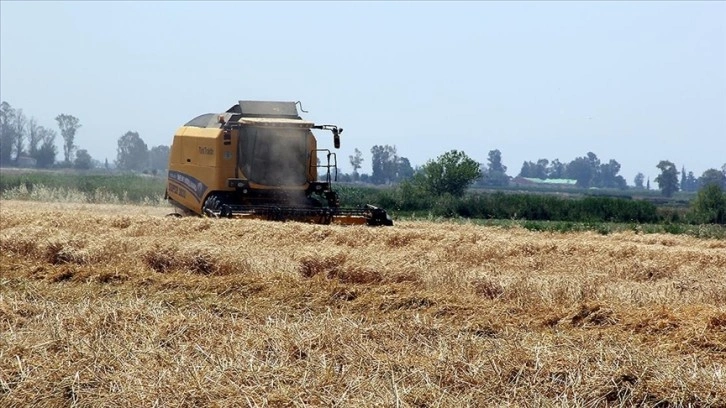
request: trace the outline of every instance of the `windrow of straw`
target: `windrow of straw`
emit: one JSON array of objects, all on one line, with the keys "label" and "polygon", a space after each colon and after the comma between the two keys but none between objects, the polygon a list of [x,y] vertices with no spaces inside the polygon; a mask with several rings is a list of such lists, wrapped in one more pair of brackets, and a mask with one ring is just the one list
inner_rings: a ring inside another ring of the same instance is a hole
[{"label": "windrow of straw", "polygon": [[348,227],[200,218],[170,218],[148,207],[76,205],[29,206],[22,202],[0,200],[0,406],[413,406],[726,406],[726,241],[657,234],[617,233],[605,236],[586,232],[555,233],[445,223],[401,222],[392,228]]}]

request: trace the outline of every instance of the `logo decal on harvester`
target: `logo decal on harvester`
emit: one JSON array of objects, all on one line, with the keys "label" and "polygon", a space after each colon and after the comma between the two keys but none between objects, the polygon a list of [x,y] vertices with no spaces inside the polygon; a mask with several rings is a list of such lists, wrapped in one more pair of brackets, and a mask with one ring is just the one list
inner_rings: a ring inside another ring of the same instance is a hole
[{"label": "logo decal on harvester", "polygon": [[169,171],[168,176],[169,180],[177,183],[184,188],[193,194],[197,200],[197,201],[201,201],[203,195],[207,188],[205,184],[199,180],[193,177],[183,173],[175,171]]}]

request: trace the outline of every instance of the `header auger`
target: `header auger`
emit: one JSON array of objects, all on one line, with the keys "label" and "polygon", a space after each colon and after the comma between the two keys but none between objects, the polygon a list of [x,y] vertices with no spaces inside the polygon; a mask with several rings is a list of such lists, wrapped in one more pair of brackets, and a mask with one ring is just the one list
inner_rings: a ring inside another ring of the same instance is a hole
[{"label": "header auger", "polygon": [[[167,187],[165,197],[186,215],[308,222],[322,224],[342,224],[393,225],[392,219],[384,210],[368,204],[359,208],[341,208],[337,193],[332,189],[332,181],[337,178],[337,155],[327,149],[319,149],[312,129],[331,130],[335,148],[339,148],[342,129],[334,125],[317,125],[298,116],[296,102],[240,101],[222,114],[203,114],[191,120],[177,130],[171,146]],[[318,160],[318,153],[324,154],[324,162]],[[324,177],[319,177],[319,169],[324,169]]]}]

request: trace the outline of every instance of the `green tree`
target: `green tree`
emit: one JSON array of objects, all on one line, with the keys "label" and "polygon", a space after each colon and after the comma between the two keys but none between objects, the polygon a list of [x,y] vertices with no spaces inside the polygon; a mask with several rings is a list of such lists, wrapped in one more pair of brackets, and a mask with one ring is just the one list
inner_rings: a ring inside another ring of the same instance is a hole
[{"label": "green tree", "polygon": [[698,190],[698,181],[695,177],[692,171],[689,171],[686,177],[686,185],[684,190],[682,191],[694,192]]},{"label": "green tree", "polygon": [[396,180],[396,173],[398,165],[398,158],[395,146],[384,145],[386,146],[374,145],[371,150],[372,158],[372,171],[371,180],[373,184],[383,184],[390,183]]},{"label": "green tree", "polygon": [[452,150],[438,157],[434,160],[430,160],[422,167],[421,172],[416,175],[417,182],[423,186],[427,191],[435,195],[442,195],[447,193],[456,196],[461,196],[468,187],[482,175],[479,164],[468,156],[462,151]]},{"label": "green tree", "polygon": [[14,124],[15,116],[15,111],[9,103],[3,101],[0,105],[0,165],[8,165],[11,163],[13,144],[15,137],[15,128]]},{"label": "green tree", "polygon": [[76,157],[74,161],[74,168],[79,169],[83,169],[83,170],[92,168],[92,163],[93,159],[87,151],[86,149],[81,149],[76,152]]},{"label": "green tree", "polygon": [[709,183],[699,190],[698,194],[691,207],[695,220],[699,222],[706,223],[726,224],[726,193],[720,185],[713,183]]},{"label": "green tree", "polygon": [[397,167],[395,179],[397,181],[401,181],[409,179],[415,174],[415,171],[411,165],[410,160],[405,157],[399,157],[397,161]]},{"label": "green tree", "polygon": [[349,157],[350,162],[353,169],[353,178],[357,181],[359,178],[359,174],[358,170],[362,167],[362,163],[364,160],[362,156],[362,152],[357,148],[354,149],[354,154]]},{"label": "green tree", "polygon": [[13,146],[13,150],[15,153],[15,159],[16,163],[18,159],[23,153],[24,149],[24,144],[27,131],[27,119],[22,110],[20,109],[16,111],[14,123],[15,130],[14,131]]},{"label": "green tree", "polygon": [[497,149],[489,151],[486,168],[482,170],[482,185],[491,186],[506,186],[509,182],[509,178],[506,174],[507,167],[502,164],[502,159],[501,152]]},{"label": "green tree", "polygon": [[[601,163],[596,154],[592,152],[588,152],[586,156],[576,158],[566,166],[566,174],[568,178],[577,180],[577,185],[582,188],[597,187],[601,187],[603,184],[603,180]],[[619,171],[619,164],[616,165]]]},{"label": "green tree", "polygon": [[148,165],[148,148],[146,144],[142,139],[137,132],[129,131],[118,139],[116,166],[122,170],[130,170],[143,171]]},{"label": "green tree", "polygon": [[28,134],[28,154],[32,157],[37,159],[37,154],[42,138],[39,131],[40,126],[37,123],[36,119],[33,117],[31,117],[28,122],[27,128]]},{"label": "green tree", "polygon": [[698,184],[702,187],[706,186],[710,184],[714,184],[726,189],[726,176],[720,171],[716,169],[711,168],[706,170],[698,180]]},{"label": "green tree", "polygon": [[676,191],[677,193],[679,187],[678,182],[678,172],[676,166],[672,162],[662,159],[656,167],[661,170],[661,174],[657,176],[655,180],[658,184],[663,195],[670,198]]},{"label": "green tree", "polygon": [[645,177],[643,173],[639,172],[640,173],[637,173],[634,179],[635,187],[638,189],[644,189],[644,181]]},{"label": "green tree", "polygon": [[38,132],[41,144],[35,156],[34,157],[37,161],[36,165],[41,168],[48,168],[54,165],[57,152],[55,141],[57,135],[54,130],[45,128],[39,125],[37,132]]},{"label": "green tree", "polygon": [[529,178],[538,178],[543,179],[547,178],[549,159],[540,158],[536,163],[529,161],[523,162],[522,168],[521,168],[519,176]]},{"label": "green tree", "polygon": [[502,155],[500,150],[495,149],[488,152],[488,169],[490,172],[505,173],[507,169],[507,167],[503,165],[502,160]]},{"label": "green tree", "polygon": [[532,178],[536,177],[536,165],[534,162],[530,161],[524,161],[521,167],[520,171],[518,175],[519,177],[528,178]]},{"label": "green tree", "polygon": [[608,188],[612,188],[625,189],[627,186],[627,182],[622,176],[618,174],[622,166],[615,160],[611,159],[606,163],[602,163],[599,170],[600,178],[600,183],[597,187]]},{"label": "green tree", "polygon": [[566,174],[569,179],[577,180],[577,186],[584,188],[588,188],[591,186],[591,182],[593,178],[594,171],[589,160],[585,157],[578,157],[566,165]]},{"label": "green tree", "polygon": [[149,167],[153,170],[165,170],[168,168],[170,151],[170,147],[165,145],[159,145],[151,148],[148,153],[149,157]]},{"label": "green tree", "polygon": [[57,122],[62,136],[64,140],[63,151],[66,165],[70,165],[73,155],[75,147],[74,140],[77,131],[81,126],[78,118],[71,115],[61,114],[55,118]]},{"label": "green tree", "polygon": [[554,159],[550,164],[547,170],[547,178],[554,179],[558,179],[565,178],[566,165],[558,160],[560,159]]}]

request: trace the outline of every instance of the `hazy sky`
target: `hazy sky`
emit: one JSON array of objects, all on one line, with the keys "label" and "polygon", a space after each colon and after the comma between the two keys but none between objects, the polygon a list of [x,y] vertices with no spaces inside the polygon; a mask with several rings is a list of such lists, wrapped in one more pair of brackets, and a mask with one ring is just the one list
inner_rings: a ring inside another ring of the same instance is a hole
[{"label": "hazy sky", "polygon": [[[376,144],[391,144],[416,166],[451,149],[459,149],[484,163],[490,150],[499,149],[511,176],[518,174],[523,162],[546,158],[567,162],[592,150],[603,161],[616,159],[629,185],[638,171],[654,179],[658,162],[664,158],[699,175],[708,168],[720,168],[726,161],[726,2],[429,2],[80,2],[1,1],[0,6],[0,98],[37,119],[42,126],[57,128],[55,115],[70,113],[82,121],[75,143],[100,161],[116,159],[117,139],[128,130],[138,131],[149,147],[170,142],[176,128],[201,113],[222,112],[241,99],[302,101],[309,120],[343,126],[342,147],[338,152],[340,168],[350,171],[348,157],[356,147],[364,152],[364,172],[370,172],[370,148]],[[330,132],[320,132],[319,146],[333,148]]]}]

